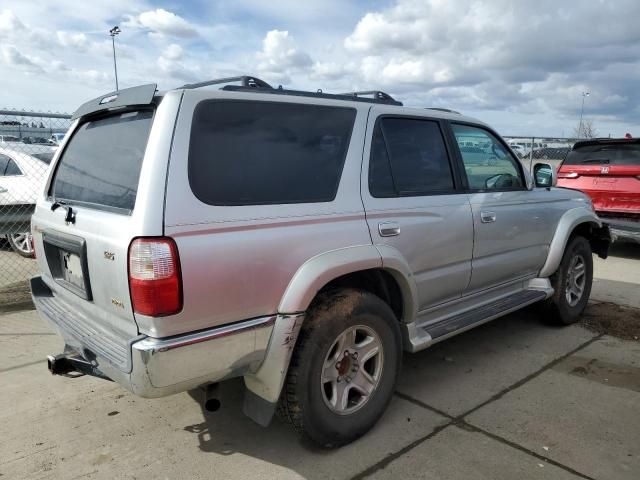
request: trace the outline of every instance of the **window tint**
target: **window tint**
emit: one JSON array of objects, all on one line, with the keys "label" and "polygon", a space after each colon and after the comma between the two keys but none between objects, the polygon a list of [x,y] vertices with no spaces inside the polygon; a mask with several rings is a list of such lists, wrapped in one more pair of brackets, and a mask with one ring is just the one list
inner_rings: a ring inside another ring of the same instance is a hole
[{"label": "window tint", "polygon": [[153,111],[139,111],[119,114],[84,123],[78,128],[69,142],[58,164],[51,191],[54,198],[83,204],[97,208],[120,211],[131,211],[134,206],[142,162],[151,126]]},{"label": "window tint", "polygon": [[189,147],[189,182],[196,197],[210,205],[241,205],[326,202],[335,198],[356,113],[355,109],[312,105],[268,102],[210,100],[201,102],[195,109]]},{"label": "window tint", "polygon": [[640,166],[640,143],[629,143],[627,144],[608,144],[586,145],[570,151],[563,165],[629,165]]},{"label": "window tint", "polygon": [[0,176],[4,176],[6,168],[10,160],[11,159],[7,156],[2,154],[0,154]]},{"label": "window tint", "polygon": [[16,163],[11,159],[9,159],[9,160],[6,167],[4,175],[7,176],[11,176],[22,175],[22,172]]},{"label": "window tint", "polygon": [[499,190],[522,189],[524,185],[521,171],[518,165],[518,160],[490,133],[480,128],[463,125],[451,124],[459,147],[470,189],[475,190]]},{"label": "window tint", "polygon": [[443,137],[437,122],[425,120],[398,118],[383,118],[377,122],[373,135],[369,175],[369,185],[371,194],[376,197],[423,195],[435,193],[453,191],[454,187],[452,172]]},{"label": "window tint", "polygon": [[398,195],[397,191],[394,185],[389,159],[380,124],[382,122],[378,122],[374,130],[372,139],[370,160],[369,167],[369,188],[372,196],[378,198],[394,197]]}]

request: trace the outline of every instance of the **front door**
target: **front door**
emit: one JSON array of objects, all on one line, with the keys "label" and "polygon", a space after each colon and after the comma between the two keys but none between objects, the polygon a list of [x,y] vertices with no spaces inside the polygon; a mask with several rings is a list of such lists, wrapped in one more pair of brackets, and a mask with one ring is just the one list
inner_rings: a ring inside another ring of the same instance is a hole
[{"label": "front door", "polygon": [[521,163],[511,153],[503,142],[491,132],[477,126],[452,123],[452,128],[466,175],[475,231],[472,267],[472,278],[466,293],[471,293],[536,274],[544,263],[548,249],[548,232],[546,227],[544,206],[538,194],[527,189]]},{"label": "front door", "polygon": [[361,190],[368,224],[374,244],[391,248],[406,260],[417,286],[419,311],[460,297],[470,281],[473,238],[473,226],[468,195],[463,192],[452,167],[451,157],[444,139],[442,122],[433,119],[417,117],[402,117],[386,113],[387,107],[377,106],[372,108],[367,131],[374,133],[366,141]]}]

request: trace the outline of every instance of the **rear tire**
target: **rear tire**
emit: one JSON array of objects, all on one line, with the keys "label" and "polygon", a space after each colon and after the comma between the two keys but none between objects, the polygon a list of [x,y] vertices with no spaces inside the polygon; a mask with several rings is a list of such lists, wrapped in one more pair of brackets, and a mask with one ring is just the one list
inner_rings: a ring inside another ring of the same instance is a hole
[{"label": "rear tire", "polygon": [[394,391],[402,357],[401,335],[397,319],[387,304],[371,293],[350,289],[342,289],[319,296],[308,312],[292,357],[280,401],[280,415],[306,438],[325,448],[334,448],[352,442],[372,428],[388,406]]},{"label": "rear tire", "polygon": [[546,300],[543,306],[544,311],[550,320],[565,325],[575,323],[580,317],[587,305],[592,287],[593,271],[593,263],[591,246],[586,238],[581,236],[576,236],[570,239],[558,269],[550,278],[554,291],[553,296]]}]

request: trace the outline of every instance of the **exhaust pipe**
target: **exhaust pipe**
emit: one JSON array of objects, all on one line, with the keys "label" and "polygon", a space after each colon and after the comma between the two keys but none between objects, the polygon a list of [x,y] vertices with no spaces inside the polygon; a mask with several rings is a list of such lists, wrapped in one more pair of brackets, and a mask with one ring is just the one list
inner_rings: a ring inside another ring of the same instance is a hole
[{"label": "exhaust pipe", "polygon": [[47,366],[50,373],[54,375],[59,375],[71,378],[76,378],[85,375],[89,375],[111,381],[113,381],[98,369],[96,364],[85,359],[78,353],[66,347],[65,352],[56,356],[51,355],[47,356]]},{"label": "exhaust pipe", "polygon": [[204,394],[203,401],[203,410],[207,413],[211,414],[216,412],[220,409],[221,405],[219,394],[219,383],[213,383],[203,387]]}]

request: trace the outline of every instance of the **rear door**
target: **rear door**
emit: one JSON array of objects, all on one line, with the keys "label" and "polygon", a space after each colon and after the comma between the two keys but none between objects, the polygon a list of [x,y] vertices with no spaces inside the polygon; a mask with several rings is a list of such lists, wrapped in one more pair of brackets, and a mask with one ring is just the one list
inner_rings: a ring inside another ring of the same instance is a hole
[{"label": "rear door", "polygon": [[417,286],[420,310],[460,297],[470,281],[473,238],[473,226],[468,196],[460,188],[458,177],[452,164],[448,146],[445,141],[442,122],[436,119],[393,115],[388,107],[374,106],[371,110],[367,131],[372,132],[365,143],[365,157],[361,188],[367,221],[374,244],[396,249],[407,262]]},{"label": "rear door", "polygon": [[[547,255],[551,227],[557,225],[552,217],[558,213],[553,209],[548,209],[543,196],[527,189],[522,166],[501,140],[489,130],[479,126],[452,122],[451,128],[459,150],[460,159],[464,167],[473,217],[474,233],[472,272],[471,282],[466,290],[468,294],[533,275],[542,267]],[[479,146],[469,150],[463,142],[471,142]]]},{"label": "rear door", "polygon": [[[121,113],[102,112],[87,118],[80,118],[54,167],[43,198],[38,202],[32,223],[37,259],[44,280],[59,299],[94,323],[95,327],[129,339],[138,333],[130,301],[127,258],[129,244],[134,237],[162,235],[162,214],[167,161],[159,152],[167,133],[162,121],[151,133],[155,117],[165,118],[168,111],[178,107],[169,101],[157,110],[151,105],[141,108],[130,108]],[[164,162],[164,172],[158,185],[156,168]]]}]

